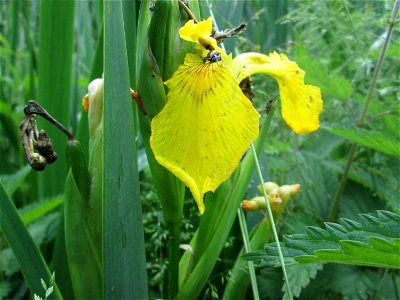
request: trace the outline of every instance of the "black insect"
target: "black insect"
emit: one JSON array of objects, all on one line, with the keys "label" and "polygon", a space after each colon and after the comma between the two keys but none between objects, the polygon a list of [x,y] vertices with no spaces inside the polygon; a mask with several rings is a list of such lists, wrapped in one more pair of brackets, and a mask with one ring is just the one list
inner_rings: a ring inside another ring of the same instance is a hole
[{"label": "black insect", "polygon": [[204,58],[204,62],[209,61],[211,63],[213,63],[221,61],[221,58],[220,53],[219,53],[215,50],[213,50],[208,53],[207,57]]}]

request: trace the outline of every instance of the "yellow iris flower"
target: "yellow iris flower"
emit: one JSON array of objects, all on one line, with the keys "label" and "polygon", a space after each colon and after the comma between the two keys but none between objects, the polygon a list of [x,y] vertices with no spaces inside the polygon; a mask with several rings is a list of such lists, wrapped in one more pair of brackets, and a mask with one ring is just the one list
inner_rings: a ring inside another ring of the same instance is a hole
[{"label": "yellow iris flower", "polygon": [[[288,60],[285,56],[274,53],[269,56],[256,53],[242,54],[232,60],[232,54],[228,55],[217,45],[217,41],[211,37],[212,29],[212,17],[195,24],[191,19],[180,29],[179,34],[182,39],[196,43],[195,53],[187,53],[183,64],[176,70],[171,79],[165,82],[168,88],[167,103],[161,112],[152,120],[150,144],[158,162],[170,171],[188,186],[202,215],[205,209],[203,198],[206,192],[213,191],[233,173],[241,158],[258,134],[260,116],[240,89],[239,84],[243,79],[256,73],[265,73],[278,80],[282,102],[282,113],[287,124],[297,133],[306,133],[318,129],[318,115],[322,108],[321,94],[317,87],[304,85],[304,73],[295,63]],[[209,56],[214,53],[214,57]]]}]

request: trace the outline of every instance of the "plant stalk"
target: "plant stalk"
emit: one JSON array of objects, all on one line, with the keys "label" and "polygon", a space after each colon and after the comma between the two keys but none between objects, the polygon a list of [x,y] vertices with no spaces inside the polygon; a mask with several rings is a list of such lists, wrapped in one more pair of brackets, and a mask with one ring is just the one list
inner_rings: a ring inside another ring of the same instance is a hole
[{"label": "plant stalk", "polygon": [[174,223],[170,222],[168,224],[169,231],[168,250],[169,263],[168,272],[168,298],[173,299],[178,292],[179,288],[179,272],[180,250],[180,223],[178,222]]},{"label": "plant stalk", "polygon": [[266,202],[267,208],[268,216],[270,220],[275,242],[276,242],[279,256],[283,273],[285,282],[287,288],[289,299],[293,299],[287,274],[284,260],[277,232],[271,207],[267,197],[267,192],[265,188],[264,181],[259,163],[256,151],[253,143],[252,142],[251,147],[255,161],[257,171],[259,178],[263,191],[263,195]]},{"label": "plant stalk", "polygon": [[[357,123],[359,127],[365,126],[365,123],[369,105],[370,101],[371,103],[373,93],[375,89],[376,85],[386,53],[388,48],[398,12],[400,3],[399,4],[399,0],[395,0],[392,11],[392,15],[388,27],[387,32],[384,43],[381,50],[376,66],[374,70],[369,88],[367,94],[362,112]],[[338,210],[346,185],[350,169],[353,162],[357,144],[353,143],[351,147],[345,167],[344,171],[341,178],[339,187],[336,192],[333,203],[329,212],[327,220],[330,221],[334,221],[337,216]]]},{"label": "plant stalk", "polygon": [[[245,253],[249,253],[251,251],[250,244],[249,236],[245,218],[243,210],[240,208],[238,208],[238,217],[244,245]],[[254,299],[258,300],[260,299],[258,290],[254,265],[253,261],[248,261],[248,265],[250,278],[253,294]]]}]

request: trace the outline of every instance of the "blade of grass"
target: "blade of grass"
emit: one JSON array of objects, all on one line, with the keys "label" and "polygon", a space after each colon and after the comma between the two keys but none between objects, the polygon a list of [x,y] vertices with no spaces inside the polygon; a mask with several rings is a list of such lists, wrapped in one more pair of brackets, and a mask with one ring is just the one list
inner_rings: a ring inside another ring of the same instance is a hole
[{"label": "blade of grass", "polygon": [[[246,266],[247,262],[239,257],[245,253],[243,246],[240,252],[231,271],[222,299],[227,300],[235,298],[236,299],[246,299],[246,293],[250,282]],[[264,245],[269,241],[271,234],[271,226],[268,217],[264,217],[262,221],[257,225],[253,228],[250,234],[250,250],[255,251],[261,249],[263,249]]]},{"label": "blade of grass", "polygon": [[136,157],[136,145],[134,141],[134,134],[135,130],[132,112],[132,102],[129,90],[129,74],[125,40],[121,1],[104,1],[104,110],[103,163],[104,167],[103,178],[103,280],[104,299],[118,299],[129,298],[148,299],[146,265],[139,185]]},{"label": "blade of grass", "polygon": [[278,252],[284,277],[284,278],[287,288],[288,295],[289,299],[293,299],[286,270],[286,268],[282,252],[280,245],[279,239],[276,228],[271,208],[270,204],[267,197],[267,192],[264,183],[265,182],[263,178],[260,166],[258,161],[257,154],[254,144],[252,144],[251,147],[253,155],[255,159],[255,162],[261,186],[262,186],[263,195],[267,206],[267,210],[270,222],[271,222],[271,226],[275,242],[276,242]]},{"label": "blade of grass", "polygon": [[[44,290],[41,284],[41,280],[42,278],[47,285],[50,282],[51,274],[40,252],[29,233],[18,213],[12,201],[6,192],[0,180],[0,226],[21,268],[21,270],[32,294],[36,294],[43,297],[44,293]],[[54,284],[54,291],[52,295],[54,299],[63,299],[56,284]]]}]

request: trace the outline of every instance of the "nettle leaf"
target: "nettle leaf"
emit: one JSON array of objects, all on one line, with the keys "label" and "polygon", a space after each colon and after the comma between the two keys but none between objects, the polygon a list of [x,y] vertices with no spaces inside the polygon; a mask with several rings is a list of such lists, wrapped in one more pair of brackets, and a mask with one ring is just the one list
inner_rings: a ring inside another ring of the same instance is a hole
[{"label": "nettle leaf", "polygon": [[[392,157],[387,157],[387,160],[379,159],[379,163],[372,166],[362,162],[354,162],[351,169],[349,177],[353,180],[361,184],[371,190],[376,195],[383,200],[394,209],[400,207],[400,203],[398,197],[400,191],[400,187],[398,184],[398,179],[400,175],[400,162],[398,158]],[[358,211],[363,211],[359,209]]]},{"label": "nettle leaf", "polygon": [[[287,267],[287,273],[293,297],[298,297],[302,289],[308,285],[311,279],[315,278],[317,272],[323,268],[323,264],[316,263],[318,264],[313,264],[301,265],[299,264],[295,265],[291,265]],[[287,292],[287,285],[285,284],[282,289],[284,293],[283,299],[290,299],[290,298]]]},{"label": "nettle leaf", "polygon": [[[310,282],[308,286],[303,289],[301,293],[300,299],[366,299],[378,289],[378,282],[382,281],[382,275],[371,269],[362,268],[355,266],[332,264],[325,264],[323,270],[319,272],[315,278]],[[393,287],[390,294],[390,291],[387,298],[376,295],[376,299],[393,299]],[[390,282],[390,280],[384,280],[384,283]]]},{"label": "nettle leaf", "polygon": [[31,223],[43,217],[50,212],[55,210],[61,206],[64,202],[64,195],[63,194],[53,197],[49,198],[36,202],[31,203],[18,210],[22,220],[26,225]]},{"label": "nettle leaf", "polygon": [[12,174],[5,175],[1,175],[0,178],[2,181],[4,185],[4,187],[8,195],[13,195],[16,190],[22,185],[27,175],[31,172],[32,168],[28,165],[26,165],[14,173]]},{"label": "nettle leaf", "polygon": [[324,126],[323,129],[328,131],[334,134],[345,138],[349,140],[365,147],[371,148],[377,151],[390,155],[396,156],[400,156],[400,141],[398,138],[392,137],[375,130],[368,130],[359,128],[341,127],[328,127]]},{"label": "nettle leaf", "polygon": [[[348,219],[341,219],[340,224],[332,223],[325,223],[325,229],[314,227],[307,227],[307,234],[298,234],[285,236],[281,245],[286,264],[325,262],[330,262],[346,264],[400,269],[400,215],[387,211],[378,211],[377,216],[364,214],[360,214],[360,222],[356,222]],[[268,244],[263,252],[253,253],[244,256],[245,259],[252,260],[256,260],[261,259],[261,265],[274,266],[279,266],[279,260],[276,243]]]}]

